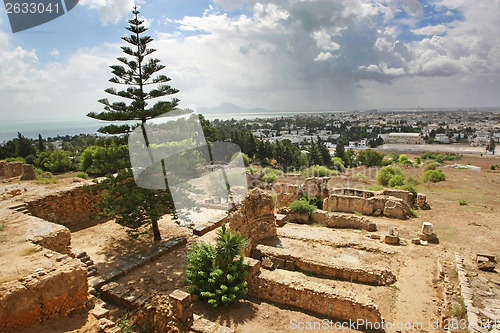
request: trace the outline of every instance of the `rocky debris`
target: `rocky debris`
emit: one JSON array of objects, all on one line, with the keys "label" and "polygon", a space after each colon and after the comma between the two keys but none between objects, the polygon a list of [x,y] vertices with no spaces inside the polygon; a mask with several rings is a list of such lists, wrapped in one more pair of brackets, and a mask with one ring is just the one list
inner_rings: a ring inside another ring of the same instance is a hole
[{"label": "rocky debris", "polygon": [[418,236],[421,242],[424,241],[430,243],[436,244],[440,242],[437,236],[433,231],[433,227],[432,223],[428,222],[423,222],[422,228]]},{"label": "rocky debris", "polygon": [[477,267],[479,270],[486,271],[494,272],[496,267],[496,260],[495,256],[487,254],[483,254],[478,253],[476,256]]},{"label": "rocky debris", "polygon": [[301,224],[310,224],[311,220],[310,216],[308,214],[304,213],[299,213],[294,212],[287,214],[281,223],[288,222],[296,223]]},{"label": "rocky debris", "polygon": [[385,203],[383,211],[383,215],[390,217],[401,219],[408,219],[410,216],[410,212],[408,204],[402,199],[395,198],[388,198],[386,202]]},{"label": "rocky debris", "polygon": [[223,326],[217,323],[215,323],[198,315],[194,315],[194,320],[193,324],[190,328],[191,332],[202,333],[234,333],[235,331],[229,327]]},{"label": "rocky debris", "polygon": [[384,237],[384,241],[386,244],[393,245],[398,245],[399,243],[399,235],[398,231],[396,227],[390,227],[387,234]]},{"label": "rocky debris", "polygon": [[289,205],[294,201],[300,199],[301,189],[299,185],[282,183],[278,183],[273,186],[273,191],[276,195],[276,208],[280,214],[282,209],[288,209]]},{"label": "rocky debris", "polygon": [[416,195],[412,192],[404,190],[392,189],[384,189],[381,193],[382,195],[394,197],[401,199],[409,206],[411,207],[415,207],[416,205]]},{"label": "rocky debris", "polygon": [[276,223],[274,213],[274,202],[272,196],[257,188],[250,191],[245,199],[240,204],[235,211],[230,212],[229,217],[229,225],[231,230],[239,232],[247,240],[245,248],[245,255],[249,256],[252,246],[261,240],[277,236],[276,227]]},{"label": "rocky debris", "polygon": [[95,306],[94,309],[91,310],[92,315],[97,319],[100,319],[108,316],[110,311],[110,310],[104,307],[102,303],[98,302]]},{"label": "rocky debris", "polygon": [[417,193],[416,203],[418,207],[419,208],[423,210],[430,210],[431,208],[429,204],[427,202],[426,195],[422,193]]}]

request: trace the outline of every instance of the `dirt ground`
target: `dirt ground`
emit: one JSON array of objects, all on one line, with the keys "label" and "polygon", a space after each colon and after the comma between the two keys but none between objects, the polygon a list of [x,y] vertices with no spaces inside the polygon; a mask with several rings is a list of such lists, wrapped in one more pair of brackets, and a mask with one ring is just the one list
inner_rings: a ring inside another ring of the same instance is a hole
[{"label": "dirt ground", "polygon": [[[377,234],[384,235],[390,227],[397,227],[404,245],[391,247],[367,237],[370,233],[363,231],[344,230],[340,231],[311,226],[287,225],[279,231],[281,237],[288,237],[288,242],[293,243],[304,237],[314,240],[323,246],[325,242],[361,242],[366,247],[385,250],[396,258],[389,265],[397,265],[398,280],[393,286],[383,287],[354,286],[354,290],[361,293],[365,290],[378,306],[385,320],[394,323],[418,322],[424,325],[422,330],[398,330],[402,332],[438,332],[425,325],[438,319],[440,290],[436,283],[438,257],[452,261],[456,252],[465,258],[465,268],[482,281],[500,280],[499,272],[484,272],[476,270],[474,260],[477,253],[489,253],[500,259],[500,172],[488,170],[491,164],[500,164],[500,157],[466,155],[459,161],[446,163],[480,166],[481,172],[445,167],[446,182],[417,185],[418,191],[426,194],[432,209],[427,211],[417,210],[418,217],[407,220],[399,220],[382,217],[370,217],[378,226]],[[231,327],[242,333],[267,332],[294,332],[291,322],[320,322],[324,319],[315,314],[303,312],[295,308],[272,304],[250,297],[228,308],[214,310],[205,304],[195,300],[193,304],[195,312],[209,319]],[[123,228],[112,221],[106,221],[72,233],[72,246],[87,252],[98,266],[100,274],[120,262],[120,257],[128,252],[147,250],[152,244],[149,231],[136,240],[129,240]],[[132,272],[117,281],[147,292],[153,290],[168,293],[176,289],[185,289],[182,280],[186,248],[180,248]],[[97,321],[87,311],[27,330],[26,332],[94,332]],[[418,232],[424,220],[432,223],[441,243],[415,247],[410,241]],[[189,229],[177,226],[168,216],[159,221],[163,239],[186,236],[189,243],[196,240]],[[58,185],[31,185],[26,182],[0,185],[28,187],[28,193],[42,191],[44,186],[62,186],[61,180]],[[424,167],[404,167],[404,173],[422,179]],[[500,287],[492,291],[489,283],[490,298],[500,298]],[[350,288],[343,282],[331,280],[327,282],[340,288]],[[8,222],[0,222],[8,225],[0,234],[0,244],[9,232]],[[119,320],[125,313],[120,310],[113,310],[114,320]],[[329,328],[306,330],[313,332],[338,331]],[[374,176],[362,179],[363,184],[374,183]],[[376,256],[366,255],[362,260],[377,261]],[[213,238],[214,231],[202,237],[207,240]],[[331,253],[340,255],[341,247]],[[14,201],[1,203],[9,206]],[[397,332],[395,328],[386,332]],[[460,205],[461,200],[467,204]],[[0,259],[4,258],[4,251]]]}]

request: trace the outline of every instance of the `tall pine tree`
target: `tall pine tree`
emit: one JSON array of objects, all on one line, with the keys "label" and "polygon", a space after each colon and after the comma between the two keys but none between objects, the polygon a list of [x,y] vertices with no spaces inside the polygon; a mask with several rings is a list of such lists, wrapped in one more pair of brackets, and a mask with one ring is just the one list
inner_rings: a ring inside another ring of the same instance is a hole
[{"label": "tall pine tree", "polygon": [[[122,64],[110,66],[113,76],[109,81],[127,88],[123,90],[117,90],[112,87],[104,91],[116,98],[122,98],[126,101],[110,102],[106,97],[98,101],[104,105],[104,111],[99,113],[91,112],[86,115],[95,119],[107,121],[138,121],[136,126],[140,126],[148,149],[149,147],[145,126],[146,121],[171,111],[177,106],[179,100],[175,98],[167,101],[161,99],[153,104],[149,104],[152,100],[175,94],[179,91],[167,84],[171,80],[168,76],[156,74],[166,67],[161,65],[159,59],[147,57],[157,50],[148,48],[148,44],[153,41],[152,37],[143,35],[148,29],[143,26],[144,20],[140,20],[138,8],[134,7],[133,12],[134,18],[128,21],[129,25],[126,29],[132,33],[128,36],[121,38],[131,46],[122,46],[122,51],[128,56],[116,58]],[[162,240],[157,222],[166,211],[175,212],[169,190],[154,190],[141,188],[134,184],[131,169],[119,171],[118,177],[110,177],[104,182],[97,186],[104,190],[102,203],[106,215],[116,217],[117,222],[136,230],[143,225],[150,223],[152,228],[155,241]],[[133,127],[127,124],[100,127],[99,132],[109,134],[129,133]],[[153,163],[153,157],[150,151],[151,162]]]}]

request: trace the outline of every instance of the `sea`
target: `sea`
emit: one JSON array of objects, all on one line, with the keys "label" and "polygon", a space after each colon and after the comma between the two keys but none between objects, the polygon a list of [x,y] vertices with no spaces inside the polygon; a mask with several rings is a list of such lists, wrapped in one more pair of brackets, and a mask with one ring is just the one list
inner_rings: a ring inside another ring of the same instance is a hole
[{"label": "sea", "polygon": [[[72,136],[82,134],[98,134],[97,129],[112,123],[85,117],[69,119],[41,120],[5,121],[0,122],[0,144],[17,137],[19,131],[26,138],[37,139],[39,134],[45,139],[50,137],[65,136],[67,135]],[[235,119],[236,120],[266,118],[289,117],[297,115],[317,114],[320,111],[269,111],[265,112],[260,110],[255,112],[225,113],[211,113],[203,114],[205,118],[212,121],[216,119],[223,120]]]}]

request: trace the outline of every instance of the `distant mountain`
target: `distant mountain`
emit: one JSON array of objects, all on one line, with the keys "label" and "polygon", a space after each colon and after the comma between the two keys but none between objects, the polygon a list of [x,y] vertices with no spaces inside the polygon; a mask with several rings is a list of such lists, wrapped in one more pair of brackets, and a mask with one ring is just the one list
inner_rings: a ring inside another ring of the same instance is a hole
[{"label": "distant mountain", "polygon": [[231,114],[252,113],[271,113],[275,111],[262,108],[245,108],[235,105],[231,103],[223,103],[216,107],[197,107],[198,113],[205,114]]}]

